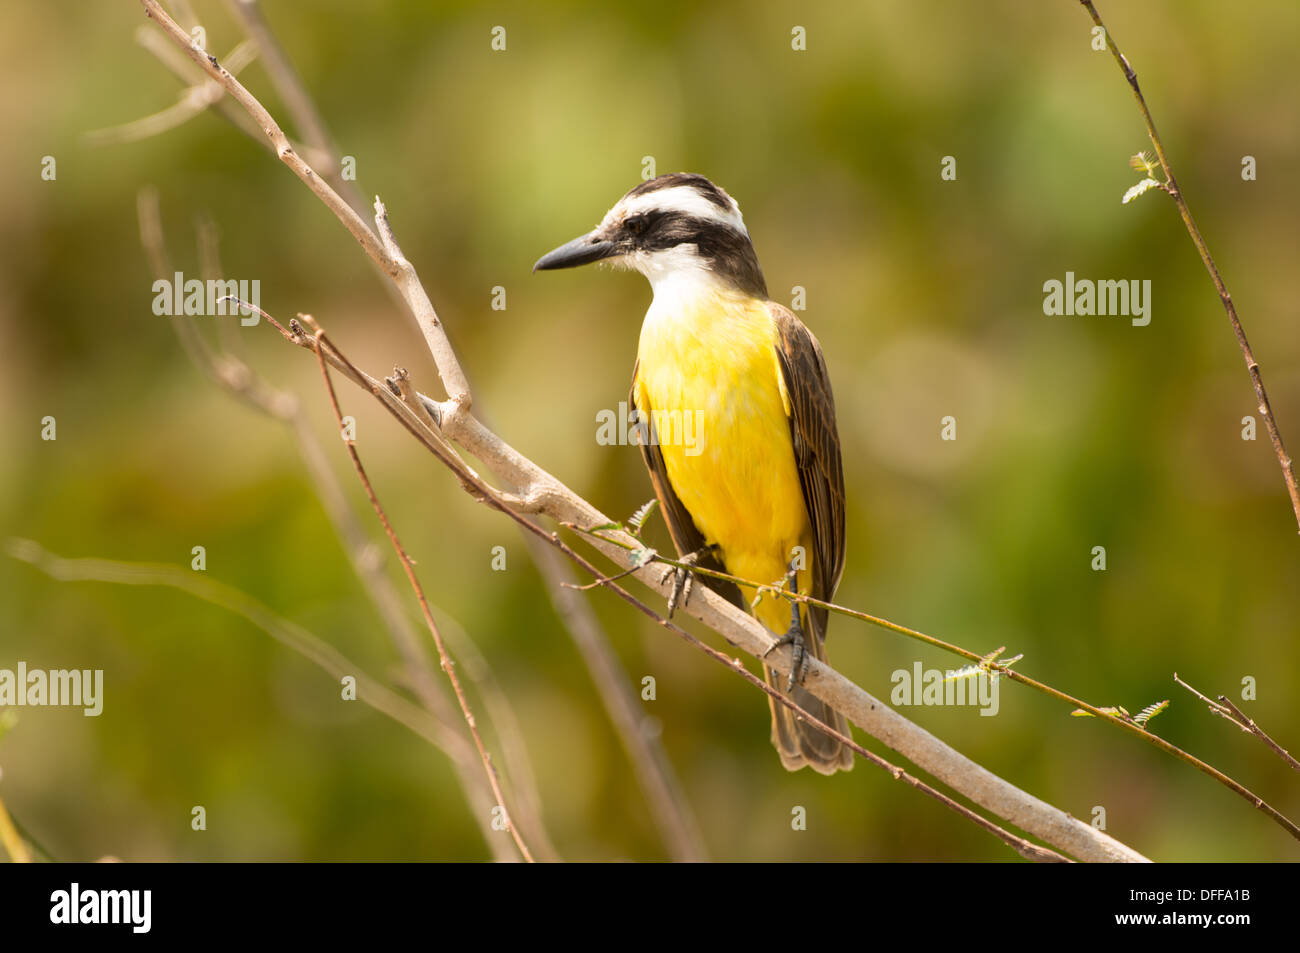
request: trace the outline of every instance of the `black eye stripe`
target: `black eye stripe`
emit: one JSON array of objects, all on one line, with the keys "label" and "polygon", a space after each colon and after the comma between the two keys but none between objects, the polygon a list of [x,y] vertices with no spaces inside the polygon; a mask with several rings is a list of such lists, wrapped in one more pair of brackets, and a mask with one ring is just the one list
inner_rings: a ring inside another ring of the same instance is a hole
[{"label": "black eye stripe", "polygon": [[[699,256],[706,261],[714,272],[751,294],[766,298],[766,286],[749,237],[742,231],[728,224],[671,210],[651,210],[623,221],[631,244],[638,250],[648,252],[662,251],[681,245],[694,245]],[[633,231],[633,219],[640,219],[640,231]]]},{"label": "black eye stripe", "polygon": [[635,218],[641,219],[636,233],[644,239],[643,247],[649,250],[659,250],[683,243],[694,243],[699,245],[732,244],[749,243],[748,236],[732,226],[715,220],[697,217],[684,212],[668,210],[653,210]]}]

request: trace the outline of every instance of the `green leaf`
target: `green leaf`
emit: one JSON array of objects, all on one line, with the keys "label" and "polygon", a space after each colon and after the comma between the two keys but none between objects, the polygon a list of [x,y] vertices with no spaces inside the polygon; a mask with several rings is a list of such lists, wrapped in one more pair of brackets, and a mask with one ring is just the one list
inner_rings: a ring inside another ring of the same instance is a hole
[{"label": "green leaf", "polygon": [[1170,702],[1168,699],[1148,706],[1141,711],[1138,715],[1134,716],[1133,720],[1136,724],[1144,726],[1153,718],[1160,714],[1169,707]]},{"label": "green leaf", "polygon": [[[1106,707],[1097,709],[1106,714],[1117,716],[1127,716],[1128,713],[1121,707]],[[1070,713],[1075,717],[1095,717],[1092,712],[1082,709],[1076,709]]]},{"label": "green leaf", "polygon": [[1154,156],[1144,150],[1131,157],[1129,161],[1130,166],[1136,170],[1144,172],[1148,176],[1153,176],[1156,166],[1156,162]]},{"label": "green leaf", "polygon": [[1127,190],[1122,199],[1122,204],[1127,204],[1154,187],[1159,187],[1160,183],[1153,178],[1147,177]]},{"label": "green leaf", "polygon": [[653,498],[639,508],[629,520],[628,524],[631,529],[632,534],[639,537],[640,532],[645,521],[658,504],[658,498]]}]

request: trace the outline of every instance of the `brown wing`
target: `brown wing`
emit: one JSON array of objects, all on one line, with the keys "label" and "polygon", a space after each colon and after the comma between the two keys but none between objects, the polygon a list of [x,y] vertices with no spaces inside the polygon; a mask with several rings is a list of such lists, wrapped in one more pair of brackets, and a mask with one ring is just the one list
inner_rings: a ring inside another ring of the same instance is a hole
[{"label": "brown wing", "polygon": [[[845,488],[833,396],[822,350],[815,336],[787,309],[774,302],[768,306],[776,324],[778,357],[791,406],[790,423],[797,466],[805,503],[812,524],[815,553],[812,593],[814,597],[830,601],[843,573],[845,557]],[[814,624],[819,635],[825,635],[826,610],[813,610]]]},{"label": "brown wing", "polygon": [[[697,552],[705,546],[707,541],[671,485],[662,455],[657,445],[645,443],[640,448],[667,526],[679,556]],[[734,584],[704,576],[696,576],[697,580],[742,609],[747,608],[738,587]],[[720,572],[726,571],[720,560],[710,553],[698,558],[698,566]],[[628,405],[631,411],[641,410],[648,414],[652,408],[638,408],[636,401],[636,378],[639,362],[634,367],[632,388],[629,394]]]}]

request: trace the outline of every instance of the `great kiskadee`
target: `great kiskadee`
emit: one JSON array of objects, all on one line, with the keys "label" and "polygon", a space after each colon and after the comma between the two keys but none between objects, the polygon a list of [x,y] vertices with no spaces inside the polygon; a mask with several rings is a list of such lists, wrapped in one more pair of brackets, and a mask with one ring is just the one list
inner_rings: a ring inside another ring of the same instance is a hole
[{"label": "great kiskadee", "polygon": [[[605,261],[640,271],[652,284],[653,299],[643,321],[629,402],[642,423],[649,422],[651,439],[641,441],[641,450],[676,549],[690,563],[768,585],[789,579],[800,592],[829,601],[842,577],[845,552],[845,499],[840,447],[830,382],[819,342],[791,311],[772,301],[737,203],[723,190],[701,175],[674,173],[647,180],[622,196],[594,230],[542,256],[533,271]],[[846,719],[802,688],[805,652],[823,660],[828,613],[767,594],[751,606],[756,589],[701,576],[704,584],[754,615],[794,650],[794,672],[784,688],[801,707],[847,736]],[[789,771],[808,765],[825,775],[852,768],[852,751],[770,699],[773,743]],[[694,422],[693,439],[681,439],[688,428],[653,426],[664,420]],[[781,691],[780,676],[764,664],[767,683]],[[691,577],[681,575],[673,595],[678,596]]]}]

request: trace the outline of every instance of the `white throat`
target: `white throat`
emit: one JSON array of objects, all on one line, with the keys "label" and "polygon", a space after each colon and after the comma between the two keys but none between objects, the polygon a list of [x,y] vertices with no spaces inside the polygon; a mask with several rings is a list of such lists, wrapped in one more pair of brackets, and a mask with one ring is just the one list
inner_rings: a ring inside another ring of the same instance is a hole
[{"label": "white throat", "polygon": [[656,305],[674,300],[683,303],[717,294],[725,285],[699,256],[694,245],[685,244],[652,253],[635,253],[629,257],[627,264],[644,275],[651,284]]}]

